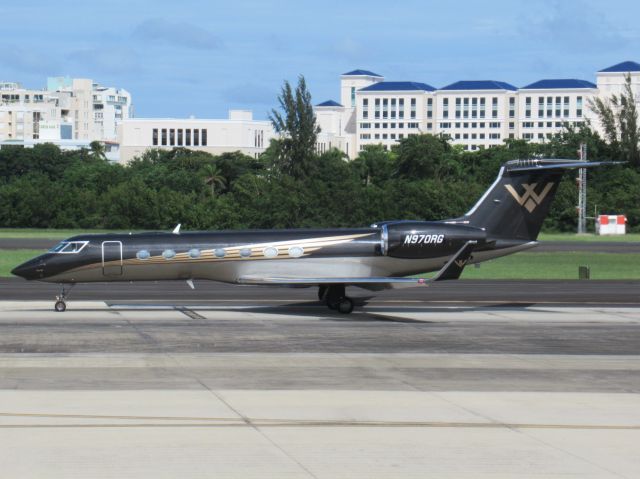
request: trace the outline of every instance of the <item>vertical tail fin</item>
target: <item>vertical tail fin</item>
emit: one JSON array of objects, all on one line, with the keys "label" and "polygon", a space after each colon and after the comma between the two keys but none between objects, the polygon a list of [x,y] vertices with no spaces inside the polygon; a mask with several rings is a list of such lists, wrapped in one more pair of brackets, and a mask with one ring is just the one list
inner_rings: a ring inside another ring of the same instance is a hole
[{"label": "vertical tail fin", "polygon": [[485,229],[488,235],[497,238],[509,238],[533,241],[537,238],[543,222],[547,215],[563,175],[567,170],[600,165],[600,162],[585,162],[573,160],[542,159],[538,160],[517,160],[508,162],[503,165],[496,180],[469,212],[459,219],[472,226]]}]

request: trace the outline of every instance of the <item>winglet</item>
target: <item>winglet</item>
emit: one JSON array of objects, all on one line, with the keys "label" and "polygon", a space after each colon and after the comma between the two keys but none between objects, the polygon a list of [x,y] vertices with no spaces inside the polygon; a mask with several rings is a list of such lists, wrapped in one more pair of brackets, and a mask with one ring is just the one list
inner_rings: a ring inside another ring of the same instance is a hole
[{"label": "winglet", "polygon": [[466,242],[460,250],[454,255],[450,259],[437,274],[433,277],[431,281],[455,280],[459,278],[470,257],[473,250],[477,243],[474,239]]},{"label": "winglet", "polygon": [[177,225],[172,232],[174,234],[180,234],[181,223],[180,225],[180,223],[178,224]]}]

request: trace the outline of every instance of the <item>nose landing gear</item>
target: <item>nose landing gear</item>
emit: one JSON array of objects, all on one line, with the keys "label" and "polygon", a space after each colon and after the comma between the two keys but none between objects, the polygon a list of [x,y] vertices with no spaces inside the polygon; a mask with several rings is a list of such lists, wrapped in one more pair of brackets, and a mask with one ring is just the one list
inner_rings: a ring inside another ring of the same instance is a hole
[{"label": "nose landing gear", "polygon": [[320,286],[318,293],[319,299],[325,303],[329,309],[338,311],[343,314],[348,314],[352,312],[354,308],[354,304],[353,300],[345,295],[345,285],[330,285],[328,286]]},{"label": "nose landing gear", "polygon": [[56,296],[56,301],[54,305],[55,312],[64,312],[66,309],[66,299],[71,290],[76,283],[71,283],[67,290],[65,290],[65,286],[63,283],[61,286],[61,291],[60,295]]}]

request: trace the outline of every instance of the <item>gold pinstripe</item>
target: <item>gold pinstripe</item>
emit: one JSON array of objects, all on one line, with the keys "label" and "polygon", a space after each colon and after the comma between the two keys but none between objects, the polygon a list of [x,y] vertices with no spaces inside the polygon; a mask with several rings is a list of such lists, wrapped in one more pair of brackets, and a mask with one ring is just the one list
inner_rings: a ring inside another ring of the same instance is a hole
[{"label": "gold pinstripe", "polygon": [[[161,255],[157,255],[144,260],[134,258],[123,260],[122,265],[127,266],[149,264],[187,263],[191,264],[198,263],[209,263],[230,261],[284,259],[298,259],[288,255],[288,248],[295,246],[302,247],[304,251],[302,258],[325,247],[348,243],[363,237],[369,236],[373,233],[356,234],[294,240],[289,240],[274,242],[267,242],[244,245],[240,245],[224,248],[212,248],[201,250],[200,258],[191,258],[187,252],[177,253],[172,259],[166,259]],[[71,269],[70,272],[99,268],[103,267],[102,261]],[[272,258],[265,257],[263,251],[268,247],[278,248],[278,255]],[[251,249],[251,256],[245,258],[240,256],[240,250]],[[224,249],[226,255],[220,259],[214,253],[215,249]],[[120,260],[104,262],[104,266],[120,266]]]}]

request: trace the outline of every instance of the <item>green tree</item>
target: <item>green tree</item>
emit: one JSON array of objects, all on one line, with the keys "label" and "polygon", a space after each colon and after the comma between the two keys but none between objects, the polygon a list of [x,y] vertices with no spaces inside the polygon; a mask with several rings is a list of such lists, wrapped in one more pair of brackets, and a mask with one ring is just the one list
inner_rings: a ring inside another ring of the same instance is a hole
[{"label": "green tree", "polygon": [[632,89],[631,77],[628,73],[625,78],[625,84],[622,93],[618,95],[614,94],[609,98],[596,98],[589,101],[589,105],[596,114],[604,130],[605,136],[611,145],[619,150],[620,159],[628,161],[633,166],[640,167],[640,132],[636,99]]},{"label": "green tree", "polygon": [[215,191],[216,187],[225,187],[225,179],[222,175],[218,166],[212,163],[208,163],[203,169],[206,175],[204,180],[205,184],[209,185],[211,190],[211,196],[215,196]]},{"label": "green tree", "polygon": [[388,151],[381,145],[366,145],[355,160],[350,163],[352,167],[360,177],[364,185],[369,186],[375,184],[379,185],[390,179],[393,173],[393,164],[392,153]]},{"label": "green tree", "polygon": [[106,152],[104,143],[97,141],[92,141],[90,144],[90,153],[93,158],[100,160],[106,160]]},{"label": "green tree", "polygon": [[397,155],[397,173],[400,178],[413,179],[438,177],[440,171],[439,166],[446,154],[450,151],[451,147],[445,138],[436,136],[429,134],[421,134],[419,135],[411,135],[401,140],[399,144],[394,147],[394,151]]},{"label": "green tree", "polygon": [[298,79],[298,84],[294,91],[289,82],[285,81],[278,99],[281,112],[273,108],[269,116],[275,131],[280,134],[281,138],[272,141],[273,151],[272,161],[279,172],[286,174],[298,179],[307,177],[311,172],[316,148],[317,136],[321,129],[317,124],[311,101],[311,96],[307,88],[304,76],[300,75]]}]

